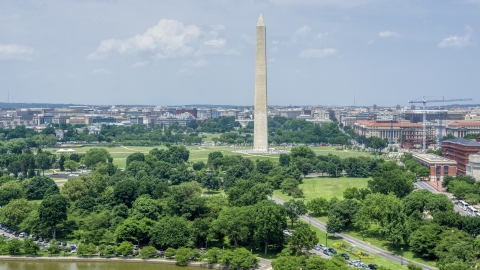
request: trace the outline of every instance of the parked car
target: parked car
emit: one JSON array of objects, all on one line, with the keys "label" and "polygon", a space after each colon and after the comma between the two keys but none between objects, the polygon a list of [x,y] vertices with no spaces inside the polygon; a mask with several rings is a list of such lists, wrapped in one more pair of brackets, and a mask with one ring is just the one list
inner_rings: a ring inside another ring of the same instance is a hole
[{"label": "parked car", "polygon": [[330,256],[333,254],[327,249],[326,248],[323,252],[325,255]]},{"label": "parked car", "polygon": [[318,251],[322,250],[321,249],[319,245],[314,245],[313,249],[317,250]]},{"label": "parked car", "polygon": [[140,249],[139,248],[139,246],[137,245],[133,245],[133,249],[136,250]]},{"label": "parked car", "polygon": [[323,250],[328,249],[325,245],[321,244],[318,244],[318,245],[322,251]]},{"label": "parked car", "polygon": [[43,238],[39,237],[41,238],[38,238],[38,242],[41,243],[44,241]]},{"label": "parked car", "polygon": [[379,267],[375,264],[370,264],[368,265],[369,269],[376,269]]},{"label": "parked car", "polygon": [[19,236],[20,238],[24,238],[25,234],[23,232],[19,234]]},{"label": "parked car", "polygon": [[199,251],[201,253],[206,253],[207,251],[207,249],[205,248],[200,248]]},{"label": "parked car", "polygon": [[344,258],[344,259],[348,261],[349,260],[350,260],[349,256],[345,253],[343,253],[339,255]]},{"label": "parked car", "polygon": [[336,254],[337,254],[336,250],[332,248],[330,248],[327,250],[331,252],[329,253]]}]

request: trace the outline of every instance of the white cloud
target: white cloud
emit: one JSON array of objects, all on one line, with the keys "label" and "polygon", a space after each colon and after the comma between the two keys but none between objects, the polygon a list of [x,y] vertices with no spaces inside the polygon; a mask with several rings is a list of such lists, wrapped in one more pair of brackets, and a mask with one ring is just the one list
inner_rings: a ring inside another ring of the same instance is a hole
[{"label": "white cloud", "polygon": [[102,41],[96,51],[88,56],[87,58],[91,60],[104,57],[111,52],[116,52],[120,54],[131,54],[139,52],[154,52],[157,58],[171,58],[188,55],[195,51],[194,44],[197,43],[202,33],[201,29],[194,25],[185,26],[180,22],[176,20],[161,19],[159,23],[142,34],[138,34],[134,36],[123,40],[119,39],[110,39]]},{"label": "white cloud", "polygon": [[465,26],[467,33],[463,36],[456,36],[458,35],[448,37],[443,39],[438,45],[439,48],[444,48],[453,47],[460,48],[465,47],[471,45],[470,40],[471,32],[473,32],[473,28],[468,25]]},{"label": "white cloud", "polygon": [[139,61],[141,62],[137,62],[132,65],[133,68],[137,68],[145,66],[150,62],[148,61]]},{"label": "white cloud", "polygon": [[254,38],[253,38],[250,36],[246,34],[242,34],[241,37],[244,40],[249,43],[254,44],[255,44],[255,42]]},{"label": "white cloud", "polygon": [[379,37],[386,38],[398,38],[402,36],[398,33],[393,31],[382,31],[384,32],[379,32]]},{"label": "white cloud", "polygon": [[[152,58],[157,59],[163,59],[189,56],[195,54],[197,57],[205,54],[238,54],[237,50],[227,49],[227,41],[223,38],[219,37],[220,31],[226,28],[224,25],[217,24],[210,27],[210,31],[204,31],[199,27],[195,25],[191,25],[185,26],[181,21],[162,19],[159,23],[145,32],[126,39],[113,39],[103,40],[95,52],[87,56],[87,59],[92,60],[104,58],[111,53],[117,53],[125,55],[137,53],[150,53]],[[142,66],[140,64],[135,67]]]},{"label": "white cloud", "polygon": [[91,72],[94,74],[112,74],[113,72],[109,70],[104,68],[99,68],[101,69],[96,69]]},{"label": "white cloud", "polygon": [[32,48],[21,45],[15,44],[0,44],[0,60],[18,60],[31,61],[37,55],[36,51]]},{"label": "white cloud", "polygon": [[299,39],[304,38],[311,32],[311,30],[308,26],[304,25],[298,29],[297,30],[291,39],[294,43],[298,42]]},{"label": "white cloud", "polygon": [[185,64],[185,65],[190,67],[197,68],[209,65],[209,62],[207,60],[203,59],[199,59],[198,61],[187,61]]},{"label": "white cloud", "polygon": [[302,58],[317,58],[324,57],[328,56],[333,55],[336,53],[336,49],[330,48],[327,48],[323,49],[307,49],[301,52],[299,56]]}]

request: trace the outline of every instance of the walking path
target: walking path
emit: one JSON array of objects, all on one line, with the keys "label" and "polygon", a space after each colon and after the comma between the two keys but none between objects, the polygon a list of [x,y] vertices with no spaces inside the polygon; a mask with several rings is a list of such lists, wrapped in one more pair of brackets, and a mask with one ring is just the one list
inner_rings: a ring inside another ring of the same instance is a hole
[{"label": "walking path", "polygon": [[[403,264],[413,263],[427,270],[434,270],[438,268],[430,266],[421,263],[412,261],[408,259],[401,257],[395,254],[377,247],[376,247],[349,235],[341,233],[337,233],[335,236],[350,244],[360,248],[368,252],[385,258],[398,263],[405,263]],[[326,232],[326,224],[314,218],[311,218],[307,216],[302,216],[301,219],[307,222],[321,230]],[[273,197],[272,198],[273,201],[279,204],[283,204],[284,202],[283,200]]]}]

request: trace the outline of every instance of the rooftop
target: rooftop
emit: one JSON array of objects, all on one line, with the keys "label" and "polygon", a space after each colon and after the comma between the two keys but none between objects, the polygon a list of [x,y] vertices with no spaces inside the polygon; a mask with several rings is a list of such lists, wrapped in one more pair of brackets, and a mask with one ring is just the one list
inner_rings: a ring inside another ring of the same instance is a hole
[{"label": "rooftop", "polygon": [[423,160],[429,163],[442,163],[455,164],[458,163],[454,160],[448,159],[441,156],[436,155],[432,154],[427,154],[413,153],[413,157],[419,159]]},{"label": "rooftop", "polygon": [[480,146],[480,142],[475,141],[477,140],[472,140],[461,138],[457,138],[453,139],[443,141],[445,142],[449,142],[462,145],[471,146]]},{"label": "rooftop", "polygon": [[[358,120],[357,122],[358,124],[373,127],[390,127],[390,122],[378,122],[374,120]],[[416,123],[398,122],[394,122],[393,125],[393,127],[422,127],[422,124],[420,123]]]}]

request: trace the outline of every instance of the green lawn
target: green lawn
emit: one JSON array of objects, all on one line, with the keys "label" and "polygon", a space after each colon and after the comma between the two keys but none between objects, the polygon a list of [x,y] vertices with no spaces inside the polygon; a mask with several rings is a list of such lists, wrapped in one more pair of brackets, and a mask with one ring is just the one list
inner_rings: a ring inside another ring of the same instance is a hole
[{"label": "green lawn", "polygon": [[[202,161],[206,162],[208,159],[208,153],[215,151],[219,151],[226,155],[240,155],[253,160],[263,160],[268,159],[277,162],[279,155],[277,154],[244,154],[231,152],[234,150],[251,149],[251,146],[242,146],[234,149],[233,147],[227,146],[186,146],[190,153],[189,161],[193,162]],[[104,147],[111,155],[114,159],[113,163],[120,168],[124,168],[126,163],[126,159],[130,154],[138,152],[147,153],[154,148],[165,149],[165,146],[159,146],[144,147],[136,146],[126,146]],[[310,147],[317,155],[326,155],[330,153],[342,157],[340,158],[363,156],[368,156],[369,152],[359,152],[355,150],[335,150],[335,147],[330,147],[327,146],[323,147]],[[90,149],[98,147],[99,146],[86,146],[73,149],[78,153],[84,153]],[[207,138],[203,141],[210,141],[212,137],[217,137],[221,135],[217,134],[206,134]],[[59,148],[49,148],[48,151],[55,153]],[[281,149],[284,147],[276,147]]]},{"label": "green lawn", "polygon": [[[366,264],[377,264],[378,266],[382,266],[386,267],[390,269],[407,269],[406,265],[402,266],[400,264],[376,255],[374,259],[361,259]],[[333,247],[333,243],[339,242],[347,243],[332,235],[328,235],[328,241],[326,241],[326,233],[323,231],[311,225],[310,226],[311,229],[316,232],[320,244],[327,244],[328,247]],[[349,254],[347,251],[337,250],[338,253],[347,253],[350,257],[351,260],[356,260],[359,258],[353,254]],[[361,248],[360,250],[364,251]]]},{"label": "green lawn", "polygon": [[[403,255],[406,258],[418,262],[428,265],[436,267],[436,262],[431,260],[427,260],[417,255],[410,251],[408,245],[402,245],[394,247],[385,240],[382,240],[382,238],[378,231],[381,227],[379,225],[375,225],[364,234],[364,241],[372,245],[389,251],[395,254],[400,255],[402,254],[401,248],[403,248]],[[356,230],[351,230],[346,233],[358,239],[362,240],[361,232]]]},{"label": "green lawn", "polygon": [[[372,178],[363,178],[341,177],[337,178],[327,177],[319,177],[316,176],[303,179],[303,183],[298,186],[303,190],[305,198],[306,203],[307,202],[315,198],[322,197],[328,199],[328,200],[334,197],[341,199],[343,198],[343,191],[347,188],[353,187],[362,188],[367,188],[367,182]],[[279,190],[274,190],[274,196],[283,200],[289,200],[293,198],[284,194]]]}]

